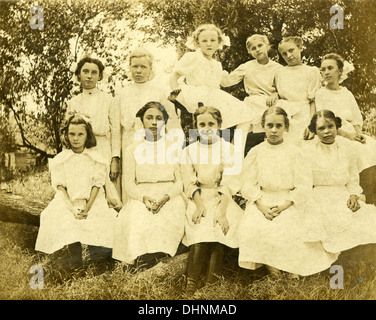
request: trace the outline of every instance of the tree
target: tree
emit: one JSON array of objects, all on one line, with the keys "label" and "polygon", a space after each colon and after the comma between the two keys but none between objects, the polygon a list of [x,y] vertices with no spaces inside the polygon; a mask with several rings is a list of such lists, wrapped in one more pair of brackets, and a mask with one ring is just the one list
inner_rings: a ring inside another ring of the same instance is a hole
[{"label": "tree", "polygon": [[[106,22],[119,20],[127,16],[131,24],[137,18],[132,18],[131,1],[119,1],[115,0],[110,2],[103,0],[51,1],[43,0],[39,1],[39,12],[29,10],[35,3],[27,0],[1,2],[0,25],[0,64],[2,71],[0,78],[0,104],[14,116],[22,142],[22,146],[33,150],[43,158],[51,157],[62,149],[59,131],[60,125],[64,117],[66,101],[71,98],[77,89],[72,80],[72,72],[70,68],[73,62],[80,58],[79,54],[80,50],[104,52],[108,64],[116,66],[116,58],[106,53],[108,49],[107,39],[114,37],[116,23],[109,27]],[[41,20],[34,19],[41,11],[43,7],[43,28],[41,28]],[[119,75],[117,79],[125,79],[125,75]],[[30,108],[31,103],[35,108]],[[34,22],[34,28],[30,25]]]},{"label": "tree", "polygon": [[[277,52],[278,44],[284,36],[297,35],[302,36],[305,41],[306,47],[303,53],[305,62],[319,67],[321,58],[324,54],[335,51],[354,64],[355,70],[346,82],[346,86],[354,93],[362,110],[366,110],[375,107],[376,87],[376,61],[374,57],[376,39],[373,32],[376,26],[376,8],[373,0],[308,0],[226,0],[164,0],[158,1],[142,0],[146,13],[153,15],[155,24],[149,28],[149,32],[158,33],[167,42],[174,42],[181,55],[188,50],[184,45],[185,40],[198,25],[205,23],[214,23],[230,37],[232,44],[220,52],[219,57],[225,70],[232,71],[240,64],[250,59],[245,47],[246,38],[255,32],[267,35],[270,40],[272,47],[271,55],[281,63],[285,64]],[[331,29],[329,21],[334,16],[330,12],[330,8],[338,3],[344,11],[344,29]]]}]

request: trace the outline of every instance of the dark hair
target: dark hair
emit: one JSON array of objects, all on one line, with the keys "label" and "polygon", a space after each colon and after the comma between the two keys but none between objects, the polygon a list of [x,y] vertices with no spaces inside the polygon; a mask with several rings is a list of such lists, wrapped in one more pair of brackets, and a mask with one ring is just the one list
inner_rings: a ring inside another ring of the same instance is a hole
[{"label": "dark hair", "polygon": [[341,127],[342,123],[341,119],[340,118],[335,116],[335,115],[332,111],[323,109],[319,111],[314,114],[308,127],[308,128],[312,133],[317,134],[316,127],[318,118],[323,118],[327,120],[331,120],[334,121],[335,124],[337,129]]},{"label": "dark hair", "polygon": [[61,131],[62,137],[62,142],[64,146],[68,149],[71,149],[71,146],[69,142],[68,136],[69,126],[72,124],[77,125],[81,124],[85,125],[87,136],[85,143],[85,148],[91,148],[96,146],[97,144],[96,140],[91,124],[83,119],[79,114],[74,114],[69,117],[64,123],[60,131]]},{"label": "dark hair", "polygon": [[344,61],[343,57],[342,57],[338,54],[334,53],[331,53],[324,55],[321,61],[322,63],[325,60],[331,59],[336,61],[337,65],[339,70],[343,70],[344,65]]},{"label": "dark hair", "polygon": [[194,128],[198,129],[197,128],[197,117],[202,114],[207,113],[211,114],[213,118],[217,121],[219,127],[221,126],[222,122],[222,117],[221,113],[218,109],[214,107],[208,106],[199,105],[199,108],[194,112],[193,116],[193,120]]},{"label": "dark hair", "polygon": [[155,101],[151,101],[147,103],[136,113],[136,117],[139,117],[143,123],[143,118],[146,111],[152,108],[155,108],[162,112],[165,124],[166,123],[167,123],[169,116],[165,108],[161,103]]},{"label": "dark hair", "polygon": [[99,74],[100,76],[99,80],[102,80],[103,76],[104,67],[103,63],[99,60],[94,58],[88,57],[84,57],[86,58],[83,58],[78,62],[77,67],[75,71],[75,74],[78,80],[81,72],[81,70],[85,63],[93,63],[97,65],[99,70]]},{"label": "dark hair", "polygon": [[289,129],[289,121],[288,116],[285,110],[280,107],[272,106],[274,107],[271,107],[264,112],[262,116],[261,123],[261,124],[264,129],[265,124],[265,120],[266,116],[273,114],[278,115],[282,115],[284,118],[284,123],[287,130]]}]

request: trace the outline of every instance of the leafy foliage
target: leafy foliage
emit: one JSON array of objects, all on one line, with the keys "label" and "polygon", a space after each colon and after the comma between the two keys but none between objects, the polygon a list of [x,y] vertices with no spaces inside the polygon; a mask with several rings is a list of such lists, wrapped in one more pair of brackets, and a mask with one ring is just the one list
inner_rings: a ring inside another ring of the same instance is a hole
[{"label": "leafy foliage", "polygon": [[[376,8],[372,0],[312,0],[308,1],[296,0],[232,0],[228,1],[216,0],[163,0],[159,1],[143,0],[146,12],[158,13],[151,31],[158,32],[167,41],[172,41],[176,44],[181,55],[187,50],[184,44],[187,37],[199,25],[205,23],[214,23],[231,38],[232,45],[219,53],[219,58],[226,70],[230,71],[251,58],[247,52],[245,45],[247,37],[255,33],[267,34],[272,47],[270,55],[284,65],[283,59],[278,55],[277,47],[283,36],[301,35],[305,41],[305,49],[303,53],[304,61],[312,65],[319,66],[321,57],[325,54],[331,52],[339,53],[346,59],[354,64],[355,70],[344,84],[354,93],[363,111],[375,106],[376,72],[376,62],[374,58],[374,53],[376,44],[373,31],[376,26]],[[330,14],[330,7],[336,4],[340,5],[344,13],[344,29],[331,29],[330,20],[335,18],[335,14]]]}]

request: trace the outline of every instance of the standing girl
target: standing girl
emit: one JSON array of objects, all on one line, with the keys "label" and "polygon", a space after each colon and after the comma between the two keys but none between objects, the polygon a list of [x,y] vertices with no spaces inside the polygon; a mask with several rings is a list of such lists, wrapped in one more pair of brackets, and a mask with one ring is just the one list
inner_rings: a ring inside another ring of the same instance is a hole
[{"label": "standing girl", "polygon": [[336,260],[337,256],[326,253],[320,243],[305,243],[305,235],[309,227],[306,223],[305,212],[305,202],[312,190],[312,178],[310,168],[298,147],[290,142],[284,140],[284,134],[289,128],[288,114],[283,109],[274,106],[265,111],[261,121],[266,134],[266,141],[253,148],[246,156],[243,177],[243,182],[241,190],[242,196],[248,200],[245,213],[239,227],[239,266],[248,269],[255,269],[261,264],[265,264],[272,274],[279,274],[279,270],[286,271],[294,275],[310,275],[326,269]]},{"label": "standing girl", "polygon": [[287,65],[276,72],[275,84],[280,100],[277,101],[276,106],[283,108],[288,114],[290,121],[290,127],[288,135],[297,143],[301,143],[304,137],[309,139],[309,132],[307,128],[311,118],[315,112],[315,94],[321,85],[320,72],[317,67],[309,66],[302,63],[301,57],[301,53],[303,49],[303,40],[299,37],[286,37],[279,44],[278,49],[284,60],[286,61]]},{"label": "standing girl", "polygon": [[353,144],[359,155],[358,166],[359,172],[376,164],[376,140],[363,134],[362,130],[363,120],[359,107],[352,93],[346,87],[340,86],[340,83],[347,78],[347,73],[353,69],[351,65],[347,62],[339,55],[334,53],[326,54],[322,59],[321,66],[322,77],[325,83],[325,87],[321,87],[317,92],[315,97],[317,111],[326,109],[331,111],[342,120],[342,126],[338,130],[338,134],[350,140],[358,142],[358,144]]},{"label": "standing girl", "polygon": [[336,253],[367,243],[376,243],[376,207],[370,204],[365,204],[360,198],[362,190],[359,184],[359,175],[356,162],[357,154],[349,140],[337,136],[338,130],[341,126],[341,119],[337,117],[330,110],[319,110],[312,119],[309,128],[319,138],[307,143],[304,151],[310,158],[313,177],[313,189],[311,202],[312,220],[312,227],[311,232],[316,238],[312,240],[320,241],[325,249],[329,252]]},{"label": "standing girl", "polygon": [[247,51],[254,59],[243,64],[242,64],[227,76],[223,77],[221,84],[222,86],[227,87],[232,86],[242,81],[243,81],[245,90],[248,95],[244,100],[251,110],[255,117],[253,125],[253,132],[263,132],[261,125],[261,118],[266,109],[274,104],[278,98],[274,85],[275,72],[282,67],[279,63],[271,60],[268,55],[270,45],[267,37],[259,34],[255,34],[247,38],[246,45]]},{"label": "standing girl", "polygon": [[97,82],[103,79],[104,66],[100,60],[86,56],[78,62],[75,72],[75,76],[82,86],[82,93],[76,96],[68,102],[67,111],[67,116],[71,116],[75,111],[90,117],[93,130],[97,143],[95,149],[106,159],[109,174],[106,176],[105,191],[108,204],[112,207],[120,209],[122,205],[120,198],[120,179],[119,175],[120,169],[120,120],[119,106],[115,99],[109,94],[103,92],[97,88]]},{"label": "standing girl", "polygon": [[164,107],[158,102],[153,101],[148,103],[137,112],[136,116],[140,118],[145,130],[145,139],[141,142],[136,142],[126,149],[124,158],[125,164],[125,172],[127,179],[124,186],[130,199],[120,212],[116,223],[113,254],[113,258],[132,265],[138,257],[139,263],[153,264],[161,257],[168,255],[174,256],[184,234],[184,215],[186,206],[182,197],[183,187],[178,159],[180,154],[176,155],[169,150],[179,151],[180,146],[174,147],[171,142],[167,141],[165,136],[161,131],[165,129],[164,125],[168,120],[169,116]]},{"label": "standing girl", "polygon": [[178,62],[170,79],[170,83],[172,91],[179,90],[179,78],[185,77],[186,86],[182,86],[181,91],[175,99],[192,113],[196,111],[199,102],[207,106],[216,106],[221,112],[223,121],[222,126],[223,129],[234,127],[242,130],[242,135],[243,151],[246,142],[246,138],[252,122],[253,116],[246,104],[224,91],[219,89],[223,75],[222,64],[213,57],[216,51],[225,45],[229,45],[229,39],[223,34],[221,30],[214,25],[210,24],[206,24],[198,27],[194,32],[191,39],[188,40],[187,45],[190,49],[196,49],[196,51],[186,53]]},{"label": "standing girl", "polygon": [[[169,120],[166,126],[166,130],[177,129],[181,129],[179,121],[173,107],[172,103],[167,100],[168,90],[155,81],[153,81],[154,75],[154,58],[151,52],[144,48],[138,48],[131,52],[129,60],[132,83],[126,87],[119,93],[120,101],[120,113],[122,137],[122,147],[123,159],[125,158],[125,150],[136,140],[135,135],[137,131],[143,128],[142,119],[136,116],[137,112],[148,102],[153,101],[159,102],[167,108],[169,116]],[[126,162],[123,160],[122,191],[122,200],[125,205],[127,199],[127,195],[125,189],[125,185],[128,179],[125,174],[126,172]],[[163,135],[164,130],[162,130]]]},{"label": "standing girl", "polygon": [[108,207],[103,188],[105,183],[107,161],[93,149],[96,145],[96,139],[91,126],[83,116],[77,114],[69,117],[62,131],[66,148],[53,159],[50,166],[52,186],[57,191],[53,199],[41,214],[39,231],[36,243],[35,249],[50,254],[62,248],[66,245],[73,244],[70,249],[74,249],[74,254],[79,253],[81,259],[81,247],[80,243],[89,245],[90,254],[94,253],[94,248],[90,246],[97,246],[112,248],[113,238],[113,223],[117,211]]},{"label": "standing girl", "polygon": [[221,114],[217,108],[203,106],[194,113],[194,124],[198,131],[199,140],[184,149],[181,166],[185,192],[189,200],[185,221],[185,234],[183,240],[183,244],[190,247],[187,264],[187,297],[195,293],[202,276],[207,284],[216,281],[221,272],[224,250],[225,246],[233,248],[238,248],[237,236],[237,225],[243,212],[232,199],[232,194],[236,193],[240,187],[237,183],[236,168],[232,174],[229,170],[234,167],[234,157],[239,156],[242,163],[243,154],[234,155],[233,145],[220,138],[218,134],[222,121]]}]

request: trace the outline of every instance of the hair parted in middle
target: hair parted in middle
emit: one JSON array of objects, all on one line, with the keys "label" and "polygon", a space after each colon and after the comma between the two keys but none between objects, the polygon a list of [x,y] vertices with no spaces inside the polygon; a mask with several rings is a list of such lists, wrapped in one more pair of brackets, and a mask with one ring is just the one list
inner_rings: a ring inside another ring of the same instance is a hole
[{"label": "hair parted in middle", "polygon": [[336,53],[331,53],[324,55],[321,60],[322,63],[325,60],[335,60],[337,64],[339,70],[342,71],[344,67],[344,63],[345,59],[343,57]]},{"label": "hair parted in middle", "polygon": [[283,120],[286,128],[288,130],[290,126],[290,123],[289,118],[286,111],[280,107],[273,106],[266,110],[265,111],[262,116],[261,121],[261,125],[264,129],[265,124],[265,120],[266,116],[268,116],[272,114],[274,114],[278,116],[283,116]]},{"label": "hair parted in middle", "polygon": [[341,127],[342,123],[342,120],[338,117],[331,111],[326,109],[325,109],[318,111],[314,114],[308,127],[308,128],[312,133],[317,134],[317,132],[316,127],[318,118],[323,118],[326,120],[330,120],[334,121],[335,124],[337,129]]},{"label": "hair parted in middle", "polygon": [[143,118],[146,111],[152,108],[158,109],[158,110],[162,112],[164,122],[167,123],[169,116],[167,112],[165,107],[160,103],[155,101],[151,101],[147,103],[136,113],[136,117],[140,118],[143,123]]},{"label": "hair parted in middle", "polygon": [[62,143],[67,149],[71,149],[71,145],[70,145],[68,137],[69,127],[71,124],[76,125],[85,125],[87,136],[85,143],[85,148],[91,148],[96,146],[97,144],[96,140],[91,124],[82,117],[78,114],[80,113],[75,113],[65,120],[65,121],[63,125],[60,130],[62,137]]}]

